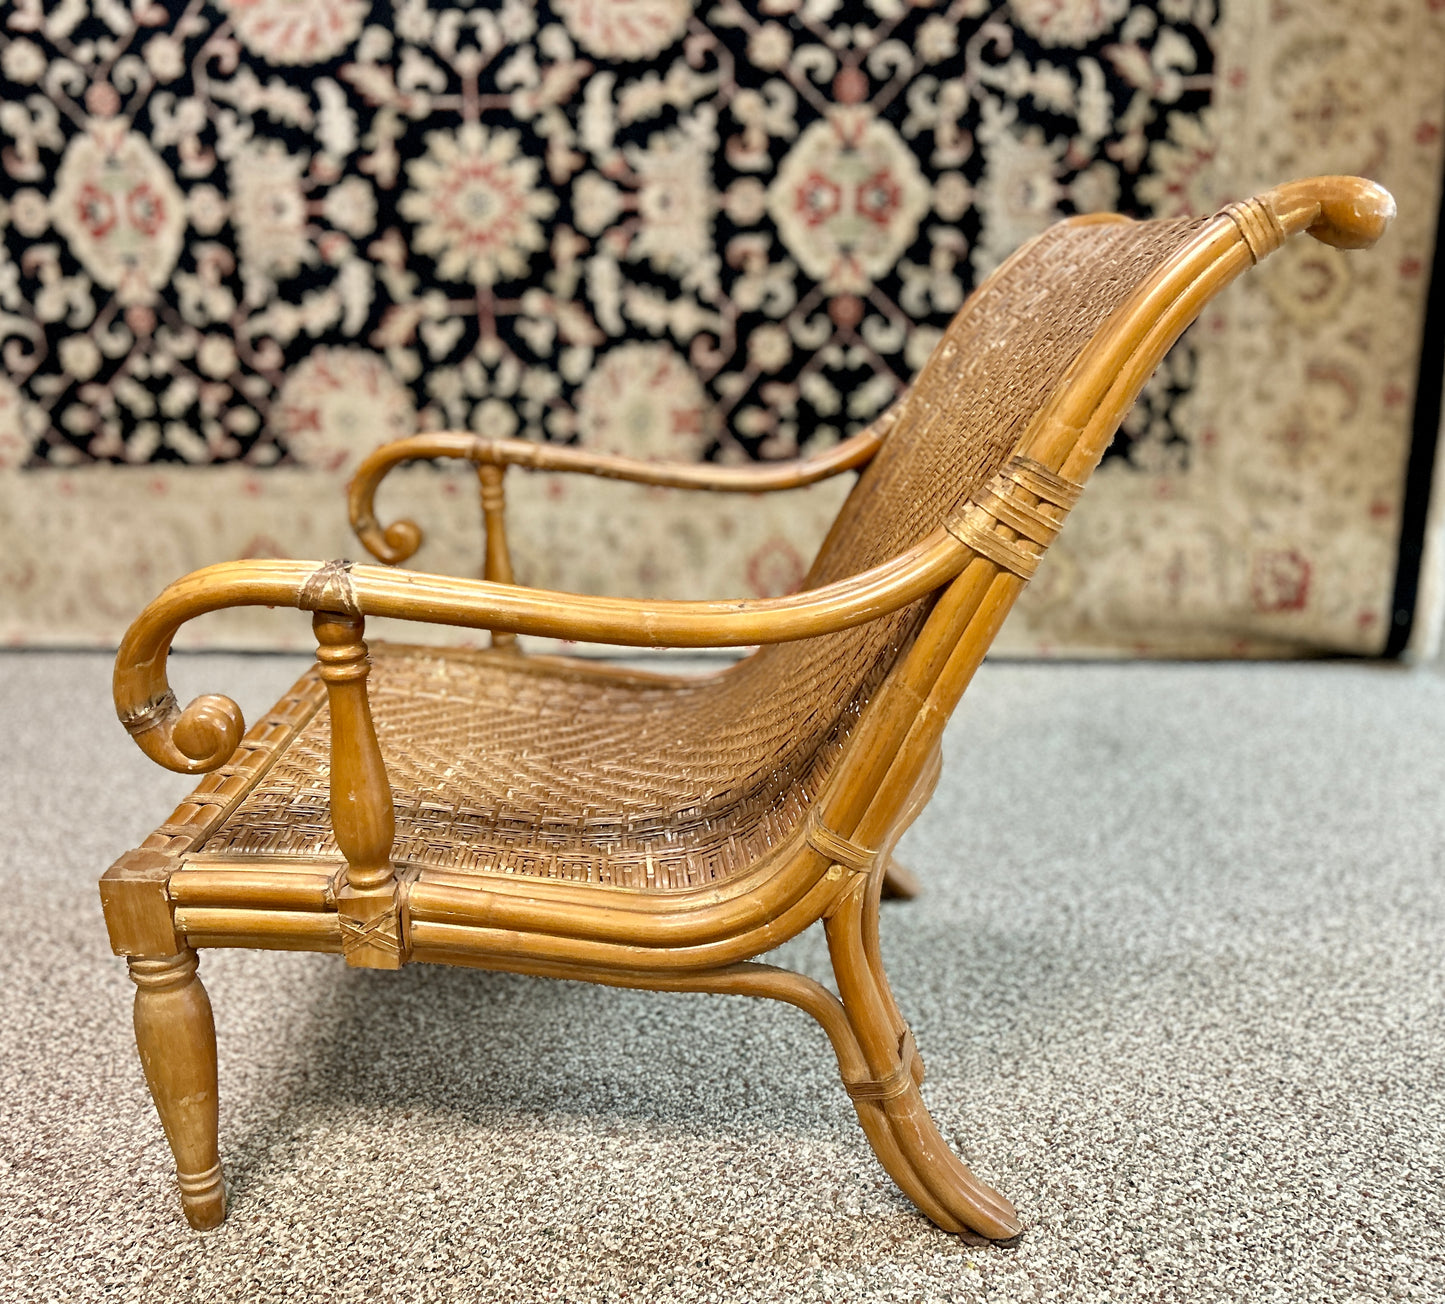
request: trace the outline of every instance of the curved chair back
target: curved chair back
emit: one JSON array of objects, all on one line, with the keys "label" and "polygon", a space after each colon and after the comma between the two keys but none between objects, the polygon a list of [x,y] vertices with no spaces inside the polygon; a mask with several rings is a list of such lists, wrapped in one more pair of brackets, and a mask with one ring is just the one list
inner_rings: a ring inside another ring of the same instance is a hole
[{"label": "curved chair back", "polygon": [[[920,418],[953,444],[961,485],[936,488],[933,503],[944,503],[941,519],[914,521],[913,529],[942,525],[975,553],[975,559],[946,587],[870,702],[814,821],[865,848],[884,839],[927,770],[944,724],[1070,507],[1156,365],[1206,304],[1238,275],[1302,231],[1339,248],[1373,245],[1394,215],[1394,201],[1383,188],[1353,177],[1321,177],[1286,184],[1198,222],[1142,222],[1083,218],[1060,224],[1021,249],[965,306],[907,399],[895,429],[856,488],[822,552],[817,582],[824,582],[834,555],[868,546],[851,541],[853,499],[873,497],[889,479],[889,456],[906,467],[921,459],[912,442],[894,444],[895,435],[910,430],[915,393],[925,400]],[[974,308],[991,308],[1015,348],[1050,343],[1049,329],[1029,324],[1046,317],[1059,333],[1048,363],[998,356],[996,374],[1012,378],[1000,394],[993,379],[982,380],[991,412],[1006,426],[991,438],[970,427],[968,416],[940,415],[942,401],[968,412],[970,390],[954,379],[971,361],[951,352],[990,318],[968,318]],[[1045,289],[1033,267],[1048,267],[1066,312],[1029,312]],[[1023,321],[999,306],[1030,286],[1019,298]]]},{"label": "curved chair back", "polygon": [[[1102,326],[1136,290],[1197,236],[1208,220],[1137,222],[1083,218],[1057,224],[1018,251],[970,296],[908,392],[882,419],[883,446],[861,473],[812,566],[804,587],[817,587],[888,561],[962,514],[1002,468]],[[930,604],[927,600],[854,629],[807,640],[764,647],[732,671],[728,728],[754,740],[767,759],[754,770],[758,780],[780,793],[795,783],[814,796],[833,771],[860,718],[925,620]],[[764,738],[769,722],[782,722],[777,738]]]}]

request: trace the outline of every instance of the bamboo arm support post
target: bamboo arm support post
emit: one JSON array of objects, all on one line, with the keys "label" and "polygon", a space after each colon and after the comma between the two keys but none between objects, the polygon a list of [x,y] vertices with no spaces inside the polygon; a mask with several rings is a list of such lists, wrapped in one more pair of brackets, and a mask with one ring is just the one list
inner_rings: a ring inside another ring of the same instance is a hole
[{"label": "bamboo arm support post", "polygon": [[375,968],[399,968],[405,957],[399,924],[396,882],[390,856],[396,828],[392,795],[370,710],[366,681],[370,669],[362,616],[319,611],[313,617],[321,676],[327,688],[331,733],[330,800],[334,837],[347,863],[345,882],[336,894],[347,964]]},{"label": "bamboo arm support post", "polygon": [[[514,581],[505,523],[504,465],[489,463],[478,463],[477,468],[484,521],[485,541],[484,580],[495,583],[511,585]],[[515,648],[518,636],[510,631],[492,630],[491,645],[495,648]]]}]

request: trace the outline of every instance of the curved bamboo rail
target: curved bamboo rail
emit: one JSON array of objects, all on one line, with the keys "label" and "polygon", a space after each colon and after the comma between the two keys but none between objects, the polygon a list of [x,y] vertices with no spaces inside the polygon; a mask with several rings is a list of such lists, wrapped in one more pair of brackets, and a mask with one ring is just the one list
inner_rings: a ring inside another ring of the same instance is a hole
[{"label": "curved bamboo rail", "polygon": [[889,423],[886,418],[814,457],[789,461],[742,466],[725,466],[707,463],[662,463],[564,446],[485,437],[464,432],[424,433],[387,444],[371,453],[361,464],[348,487],[348,509],[352,526],[365,547],[381,561],[395,565],[410,558],[425,539],[421,528],[408,518],[380,527],[373,502],[382,480],[397,466],[412,461],[441,458],[464,459],[482,466],[581,474],[660,487],[730,493],[760,493],[804,487],[866,464],[881,446]]},{"label": "curved bamboo rail", "polygon": [[351,613],[629,646],[735,647],[805,638],[852,627],[890,613],[929,594],[960,573],[970,553],[941,527],[912,549],[872,569],[830,585],[781,598],[701,602],[596,597],[373,567],[284,560],[252,560],[217,564],[194,572],[170,585],[130,626],[118,652],[112,687],[118,716],[150,758],[180,773],[200,773],[219,767],[231,755],[244,733],[244,719],[234,701],[219,695],[202,695],[181,711],[167,681],[166,662],[173,636],[184,623],[207,612],[238,606],[286,606],[313,610],[303,600],[310,586],[329,569],[338,582],[330,598]]}]

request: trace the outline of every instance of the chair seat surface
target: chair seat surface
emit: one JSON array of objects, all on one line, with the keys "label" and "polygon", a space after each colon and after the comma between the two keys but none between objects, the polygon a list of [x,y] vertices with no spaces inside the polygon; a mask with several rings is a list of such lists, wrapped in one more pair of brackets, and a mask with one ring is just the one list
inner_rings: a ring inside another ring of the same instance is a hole
[{"label": "chair seat surface", "polygon": [[[373,644],[371,698],[378,738],[392,784],[397,825],[393,859],[400,865],[478,874],[514,874],[657,891],[705,886],[747,869],[797,827],[830,771],[858,711],[849,707],[804,720],[775,709],[779,692],[815,687],[838,657],[826,637],[794,652],[786,669],[756,656],[714,675],[696,678],[621,673],[566,660],[464,650]],[[207,779],[159,835],[190,833],[191,850],[230,862],[282,858],[341,860],[329,816],[329,722],[323,686],[313,670],[252,730],[236,759]]]}]

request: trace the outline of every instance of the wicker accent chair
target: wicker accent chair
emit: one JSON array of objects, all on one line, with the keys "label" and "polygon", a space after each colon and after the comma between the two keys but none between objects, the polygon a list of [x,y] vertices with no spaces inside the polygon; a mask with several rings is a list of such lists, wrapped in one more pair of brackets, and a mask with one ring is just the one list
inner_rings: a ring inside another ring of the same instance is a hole
[{"label": "wicker accent chair", "polygon": [[[106,872],[100,887],[113,950],[129,959],[141,1061],[175,1159],[185,1215],[199,1229],[223,1220],[214,1027],[195,952],[209,946],[338,952],[349,965],[391,969],[415,961],[467,965],[631,987],[752,994],[795,1004],[823,1025],[867,1140],[899,1187],[942,1229],[1007,1239],[1021,1230],[1014,1208],[951,1154],[919,1094],[924,1069],[885,974],[878,943],[879,900],[893,844],[929,798],[940,768],[939,737],[961,694],[1146,378],[1204,303],[1241,272],[1300,231],[1343,249],[1372,245],[1395,211],[1390,195],[1367,181],[1333,176],[1284,185],[1208,219],[1137,222],[1105,215],[1064,220],[1023,248],[969,298],[907,396],[871,428],[812,460],[766,467],[667,466],[465,434],[421,434],[373,454],[351,487],[351,517],[366,547],[388,563],[409,557],[421,535],[409,521],[380,528],[371,504],[389,467],[411,458],[462,457],[477,464],[487,525],[486,580],[450,578],[345,562],[247,561],[211,566],[173,583],[132,625],[118,654],[113,692],[121,721],[147,755],[172,770],[208,775],[168,821]],[[512,583],[502,516],[503,475],[509,465],[697,489],[756,492],[860,473],[800,592],[779,599],[702,602],[628,600],[531,590]],[[311,611],[319,662],[249,733],[229,698],[203,695],[181,711],[166,681],[167,651],[180,625],[205,611],[251,603]],[[518,632],[634,646],[762,646],[738,664],[702,680],[639,673],[559,658],[523,657],[511,645]],[[365,644],[365,617],[385,616],[493,631],[489,651]],[[820,920],[825,930],[840,993],[754,958]]]}]

